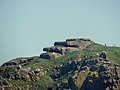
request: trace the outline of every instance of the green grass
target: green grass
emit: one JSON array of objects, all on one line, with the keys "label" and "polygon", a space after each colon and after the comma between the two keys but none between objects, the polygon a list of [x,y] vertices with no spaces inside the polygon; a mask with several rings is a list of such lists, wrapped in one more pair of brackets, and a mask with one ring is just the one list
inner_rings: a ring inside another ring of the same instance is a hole
[{"label": "green grass", "polygon": [[[64,75],[57,80],[58,81],[53,81],[49,75],[52,73],[55,73],[52,70],[54,65],[58,65],[62,64],[65,65],[69,62],[67,61],[78,60],[82,60],[84,57],[85,55],[87,59],[91,58],[95,58],[99,56],[96,54],[100,54],[102,51],[106,51],[107,52],[107,56],[108,60],[113,61],[111,62],[116,63],[120,65],[120,47],[114,47],[106,46],[94,43],[91,46],[90,44],[87,48],[89,49],[85,50],[75,51],[67,54],[66,56],[62,56],[55,59],[47,60],[49,59],[42,59],[38,57],[31,58],[34,60],[32,60],[26,64],[22,65],[23,68],[30,67],[34,70],[34,69],[38,68],[43,67],[43,69],[47,71],[47,74],[46,74],[39,79],[39,81],[33,82],[32,81],[28,82],[21,80],[23,81],[11,80],[11,84],[13,85],[12,90],[18,90],[14,88],[16,83],[19,87],[21,87],[25,88],[26,83],[27,84],[31,86],[31,90],[35,90],[33,89],[36,88],[36,90],[47,90],[48,87],[54,87],[54,84],[56,84],[61,81],[66,79],[69,78],[68,76]],[[8,72],[13,72],[15,71],[14,67],[12,67],[10,68],[5,70],[4,72],[0,72],[1,77],[2,76],[6,76]],[[71,72],[70,74],[72,74]]]},{"label": "green grass", "polygon": [[95,44],[95,43],[87,47],[90,48],[92,48],[96,49],[92,51],[99,53],[101,53],[99,52],[106,51],[107,52],[107,56],[108,60],[113,61],[111,62],[116,63],[120,65],[120,47],[110,46],[105,46],[98,44]]},{"label": "green grass", "polygon": [[87,56],[87,58],[91,58],[92,56],[92,58],[97,57],[97,54],[99,54],[103,51],[106,51],[107,52],[107,56],[108,60],[109,60],[120,65],[120,47],[114,47],[106,46],[94,43],[94,44],[91,45],[86,48],[90,48],[87,50],[78,51],[72,52],[70,53],[65,56],[60,57],[56,59],[52,60],[54,64],[62,64],[70,60],[75,60],[83,58],[83,56]]},{"label": "green grass", "polygon": [[53,64],[54,63],[50,61],[50,60],[38,58],[38,59],[32,61],[28,63],[23,66],[24,68],[28,67],[32,67],[30,68],[33,69],[33,70],[37,68],[41,68],[42,66],[43,70],[44,70],[48,72],[49,74],[51,72]]},{"label": "green grass", "polygon": [[[24,89],[25,90],[27,88],[30,90],[35,90],[33,89],[38,90],[47,90],[48,87],[53,87],[54,84],[53,81],[50,76],[46,75],[42,76],[39,80],[40,81],[34,81],[36,82],[30,81],[26,81],[22,80],[18,81],[20,80],[10,80],[10,84],[12,85],[11,89],[14,90],[19,90],[17,88],[19,87],[23,90]],[[28,85],[28,86],[27,87],[27,85]]]}]

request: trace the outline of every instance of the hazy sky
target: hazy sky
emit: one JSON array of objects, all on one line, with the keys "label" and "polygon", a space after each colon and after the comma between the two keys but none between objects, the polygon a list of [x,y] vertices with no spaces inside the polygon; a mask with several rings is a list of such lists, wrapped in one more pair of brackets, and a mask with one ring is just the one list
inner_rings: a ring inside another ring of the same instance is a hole
[{"label": "hazy sky", "polygon": [[24,56],[30,56],[39,55],[41,52],[43,47],[53,45],[53,42],[56,41],[64,40],[67,38],[74,38],[79,37],[90,38],[95,41],[102,44],[112,45],[116,44],[114,45],[120,46],[120,0],[0,0],[0,64],[14,58]]}]

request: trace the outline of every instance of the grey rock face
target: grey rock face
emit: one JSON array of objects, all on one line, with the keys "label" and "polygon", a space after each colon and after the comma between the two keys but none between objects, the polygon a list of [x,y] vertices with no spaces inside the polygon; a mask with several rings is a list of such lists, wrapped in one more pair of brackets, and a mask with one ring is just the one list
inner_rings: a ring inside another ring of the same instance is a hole
[{"label": "grey rock face", "polygon": [[[64,64],[61,70],[61,74],[59,75],[63,76],[61,75],[66,75],[70,76],[71,74],[71,76],[68,81],[69,87],[67,88],[70,88],[72,90],[119,90],[120,84],[120,78],[119,74],[120,72],[120,68],[119,66],[114,64],[108,60],[103,59],[105,58],[101,58],[97,57],[99,58],[87,59],[82,60],[79,62],[74,62],[74,60],[69,63],[65,65]],[[82,65],[79,64],[81,61]],[[64,88],[64,86],[60,86],[63,88]]]},{"label": "grey rock face", "polygon": [[61,54],[53,52],[49,52],[51,53],[42,53],[40,56],[40,58],[49,59],[53,58],[57,58],[57,57],[61,56]]},{"label": "grey rock face", "polygon": [[[42,50],[47,52],[45,53],[40,54],[40,58],[50,59],[51,58],[55,56],[56,57],[58,57],[62,55],[65,55],[71,52],[80,50],[81,49],[85,49],[87,46],[92,44],[93,42],[89,39],[80,38],[76,39],[67,39],[66,41],[60,42],[55,42],[54,45],[55,46],[43,48],[44,49]],[[55,55],[52,54],[53,52],[54,54]]]}]

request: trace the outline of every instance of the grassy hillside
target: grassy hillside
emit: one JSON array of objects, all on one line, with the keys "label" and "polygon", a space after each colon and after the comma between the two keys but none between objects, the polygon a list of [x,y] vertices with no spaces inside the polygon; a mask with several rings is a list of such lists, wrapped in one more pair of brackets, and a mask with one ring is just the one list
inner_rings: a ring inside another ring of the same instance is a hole
[{"label": "grassy hillside", "polygon": [[[49,59],[42,59],[38,57],[31,61],[25,64],[21,65],[23,69],[30,67],[31,68],[31,72],[38,68],[42,68],[44,73],[46,70],[46,72],[43,76],[39,77],[31,77],[33,78],[29,80],[25,79],[27,80],[19,80],[7,79],[10,83],[12,90],[22,90],[26,88],[28,88],[28,90],[34,90],[32,89],[39,90],[47,90],[49,87],[49,90],[52,86],[53,87],[58,84],[58,83],[62,81],[65,82],[66,79],[70,77],[73,73],[72,71],[68,73],[70,74],[68,75],[64,75],[57,79],[54,79],[50,76],[55,74],[59,72],[57,71],[55,71],[54,68],[55,67],[59,65],[67,66],[67,65],[69,61],[78,60],[82,60],[84,58],[88,59],[93,58],[99,57],[98,56],[102,51],[106,51],[107,53],[107,59],[113,62],[114,63],[119,64],[120,66],[120,47],[114,47],[104,46],[99,44],[93,43],[95,44],[90,45],[84,50],[77,51],[69,53],[67,55],[59,57],[55,59],[47,60]],[[15,69],[16,67],[17,66],[14,66],[10,67],[1,67],[0,77],[1,76],[5,78],[9,75],[7,74],[13,73],[17,73]],[[22,89],[19,89],[20,88]]]}]

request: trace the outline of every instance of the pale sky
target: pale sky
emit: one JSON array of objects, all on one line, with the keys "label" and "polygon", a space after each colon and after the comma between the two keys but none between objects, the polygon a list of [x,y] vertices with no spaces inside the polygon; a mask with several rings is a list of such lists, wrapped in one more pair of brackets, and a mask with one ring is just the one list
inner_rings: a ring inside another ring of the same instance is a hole
[{"label": "pale sky", "polygon": [[120,46],[120,0],[0,0],[0,65],[4,62],[8,61],[17,57],[32,56],[38,56],[42,52],[42,48],[45,47],[53,45],[54,42],[64,40],[68,38],[77,38],[81,37],[85,38],[89,38],[101,44],[114,45]]}]

